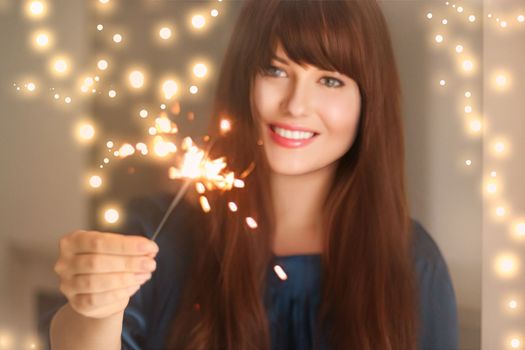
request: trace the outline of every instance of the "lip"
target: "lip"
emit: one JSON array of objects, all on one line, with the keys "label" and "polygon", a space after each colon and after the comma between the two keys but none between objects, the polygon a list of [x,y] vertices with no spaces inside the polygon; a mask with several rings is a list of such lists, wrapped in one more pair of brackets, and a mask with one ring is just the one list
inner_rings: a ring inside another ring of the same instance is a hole
[{"label": "lip", "polygon": [[313,130],[308,129],[300,126],[295,126],[283,123],[270,123],[270,125],[276,126],[280,128],[286,129],[294,131],[299,131],[312,132],[315,134],[319,134],[319,133]]},{"label": "lip", "polygon": [[[271,126],[274,125],[279,127],[283,124],[272,124],[268,126],[268,131],[273,141],[279,145],[288,148],[297,148],[305,146],[311,143],[319,134],[315,133],[311,138],[303,140],[293,140],[285,138],[281,136],[272,130]],[[291,129],[293,130],[306,131],[310,131],[303,129]]]}]

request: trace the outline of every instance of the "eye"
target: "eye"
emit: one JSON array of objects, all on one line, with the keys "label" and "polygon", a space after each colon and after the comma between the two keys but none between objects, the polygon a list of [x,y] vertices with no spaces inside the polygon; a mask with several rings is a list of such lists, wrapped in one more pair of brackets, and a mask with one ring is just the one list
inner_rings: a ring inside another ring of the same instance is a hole
[{"label": "eye", "polygon": [[332,88],[333,87],[340,87],[344,86],[344,83],[340,80],[335,78],[329,77],[324,77],[321,79],[325,79],[332,82],[335,82],[336,85],[333,84],[325,85]]},{"label": "eye", "polygon": [[277,71],[282,71],[282,70],[274,66],[271,66],[271,65],[264,69],[263,68],[263,72],[267,75],[273,76],[277,76],[271,72]]}]

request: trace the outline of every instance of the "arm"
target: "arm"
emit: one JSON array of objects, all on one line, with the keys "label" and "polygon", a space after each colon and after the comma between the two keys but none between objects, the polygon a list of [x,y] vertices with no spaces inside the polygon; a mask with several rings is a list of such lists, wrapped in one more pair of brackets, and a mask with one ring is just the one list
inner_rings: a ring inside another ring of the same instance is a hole
[{"label": "arm", "polygon": [[86,317],[78,313],[67,303],[56,313],[52,320],[50,328],[50,333],[51,349],[56,350],[68,349],[89,350],[96,349],[121,350],[121,335],[122,329],[123,311],[117,313],[106,318],[100,319]]},{"label": "arm", "polygon": [[54,268],[60,279],[60,289],[69,301],[53,317],[49,331],[51,348],[55,350],[66,349],[120,349],[124,311],[131,297],[151,276],[156,267],[155,256],[158,251],[158,246],[144,237],[92,231],[76,231],[63,237],[60,242],[60,255]]}]

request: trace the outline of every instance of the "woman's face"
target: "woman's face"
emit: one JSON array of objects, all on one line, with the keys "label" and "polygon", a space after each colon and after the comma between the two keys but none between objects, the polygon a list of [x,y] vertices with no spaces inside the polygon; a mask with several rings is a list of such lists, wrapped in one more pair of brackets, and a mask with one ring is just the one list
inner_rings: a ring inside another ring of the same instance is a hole
[{"label": "woman's face", "polygon": [[354,142],[361,108],[361,100],[358,85],[349,77],[336,72],[323,71],[313,66],[301,67],[290,60],[279,45],[276,51],[277,59],[273,59],[271,66],[266,68],[266,72],[256,76],[252,93],[252,107],[262,132],[261,139],[271,168],[274,173],[289,175],[298,175],[313,172],[334,164],[348,151]]}]

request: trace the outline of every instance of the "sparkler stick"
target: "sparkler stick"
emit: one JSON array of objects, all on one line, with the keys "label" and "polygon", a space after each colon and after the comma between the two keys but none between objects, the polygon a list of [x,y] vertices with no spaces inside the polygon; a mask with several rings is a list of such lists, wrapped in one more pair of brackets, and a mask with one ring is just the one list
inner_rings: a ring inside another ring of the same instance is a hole
[{"label": "sparkler stick", "polygon": [[151,239],[151,240],[155,241],[156,238],[162,229],[170,214],[180,201],[180,200],[186,192],[193,179],[189,178],[184,182],[184,184],[179,190],[176,196],[171,203],[168,209],[164,215],[161,221]]}]

